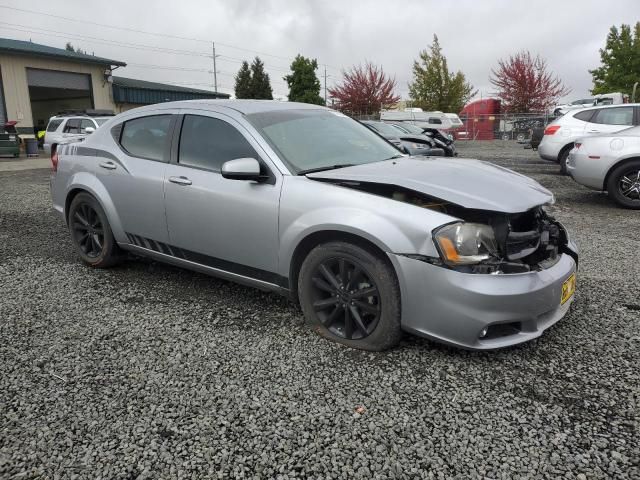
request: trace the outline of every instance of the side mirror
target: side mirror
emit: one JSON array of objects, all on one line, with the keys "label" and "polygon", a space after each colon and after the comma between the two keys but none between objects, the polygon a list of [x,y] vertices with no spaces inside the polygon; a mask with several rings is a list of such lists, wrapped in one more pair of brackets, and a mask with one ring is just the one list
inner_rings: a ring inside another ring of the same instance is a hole
[{"label": "side mirror", "polygon": [[84,133],[87,134],[91,134],[97,130],[93,127],[87,127],[84,129]]},{"label": "side mirror", "polygon": [[221,174],[223,178],[234,180],[241,180],[258,181],[262,179],[259,162],[253,158],[240,158],[227,161],[222,165]]}]

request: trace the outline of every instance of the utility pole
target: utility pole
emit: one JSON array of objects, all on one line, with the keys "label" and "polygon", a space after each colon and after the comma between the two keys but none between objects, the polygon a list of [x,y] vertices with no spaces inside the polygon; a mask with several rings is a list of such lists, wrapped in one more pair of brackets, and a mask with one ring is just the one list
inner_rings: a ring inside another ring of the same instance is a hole
[{"label": "utility pole", "polygon": [[212,42],[212,46],[213,64],[214,85],[214,92],[218,94],[217,81],[216,58],[215,46],[215,42]]},{"label": "utility pole", "polygon": [[326,64],[324,67],[324,93],[325,107],[327,104],[327,73]]}]

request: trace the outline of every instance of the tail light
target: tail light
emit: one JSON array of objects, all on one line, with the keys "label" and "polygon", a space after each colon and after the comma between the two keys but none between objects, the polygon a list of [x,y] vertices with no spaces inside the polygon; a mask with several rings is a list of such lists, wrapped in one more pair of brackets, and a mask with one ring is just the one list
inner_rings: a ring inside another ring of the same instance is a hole
[{"label": "tail light", "polygon": [[553,135],[560,129],[560,125],[551,125],[547,127],[546,127],[544,131],[544,135]]},{"label": "tail light", "polygon": [[58,156],[57,146],[53,144],[51,152],[51,157],[52,171],[57,173],[59,157]]}]

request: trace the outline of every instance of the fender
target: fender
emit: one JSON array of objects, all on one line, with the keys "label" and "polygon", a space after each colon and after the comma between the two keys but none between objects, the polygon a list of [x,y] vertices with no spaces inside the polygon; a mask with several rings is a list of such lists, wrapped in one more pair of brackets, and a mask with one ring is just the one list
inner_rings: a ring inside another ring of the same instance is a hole
[{"label": "fender", "polygon": [[[128,240],[113,202],[105,187],[95,175],[87,172],[75,172],[69,179],[65,191],[65,204],[69,194],[72,190],[77,189],[85,190],[96,198],[106,215],[115,239],[119,243],[128,243]],[[67,211],[64,212],[65,220],[67,217]]]},{"label": "fender", "polygon": [[337,231],[356,235],[369,241],[386,253],[418,253],[430,256],[439,256],[431,238],[430,231],[426,228],[417,235],[409,235],[390,219],[367,210],[358,208],[348,208],[336,206],[318,209],[305,213],[289,224],[285,230],[281,231],[280,240],[279,263],[279,273],[284,276],[289,275],[291,261],[296,248],[308,236],[318,232],[327,231]]}]

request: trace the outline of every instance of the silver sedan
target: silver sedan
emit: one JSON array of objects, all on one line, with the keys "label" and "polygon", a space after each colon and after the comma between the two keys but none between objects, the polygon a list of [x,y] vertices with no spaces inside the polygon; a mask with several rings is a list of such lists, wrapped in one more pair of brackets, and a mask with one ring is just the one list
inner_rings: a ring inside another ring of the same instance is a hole
[{"label": "silver sedan", "polygon": [[595,136],[579,139],[570,153],[567,162],[567,171],[575,181],[590,188],[602,191],[607,191],[610,198],[623,207],[635,209],[640,209],[640,127],[632,127],[616,133]]},{"label": "silver sedan", "polygon": [[80,259],[93,268],[106,268],[122,260],[125,251],[282,294],[299,303],[309,324],[324,337],[358,349],[380,350],[395,346],[404,331],[470,349],[490,349],[524,342],[537,337],[567,313],[575,291],[577,254],[565,228],[544,210],[554,196],[532,179],[481,161],[406,156],[368,128],[338,112],[326,108],[297,103],[235,100],[170,102],[131,110],[115,117],[82,142],[62,145],[52,153],[51,193],[54,207],[69,228],[72,243]]}]

